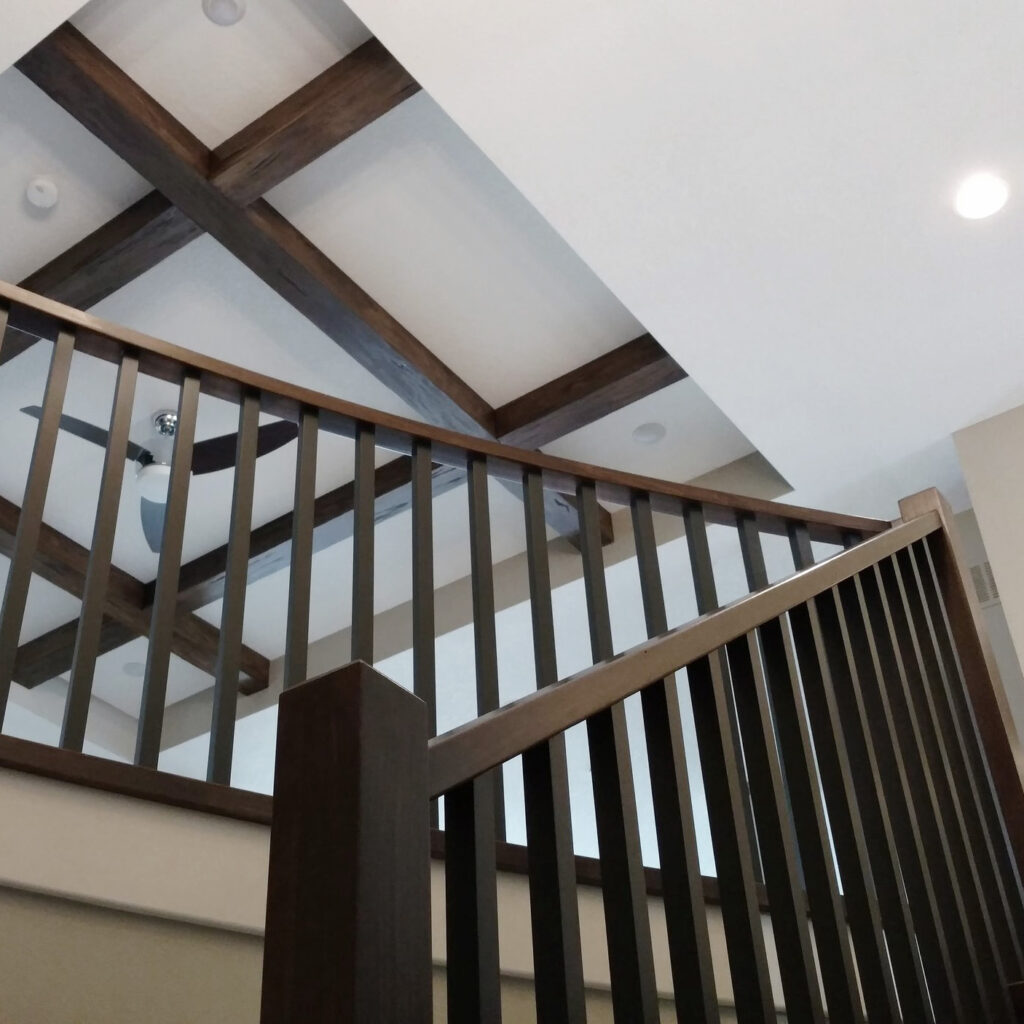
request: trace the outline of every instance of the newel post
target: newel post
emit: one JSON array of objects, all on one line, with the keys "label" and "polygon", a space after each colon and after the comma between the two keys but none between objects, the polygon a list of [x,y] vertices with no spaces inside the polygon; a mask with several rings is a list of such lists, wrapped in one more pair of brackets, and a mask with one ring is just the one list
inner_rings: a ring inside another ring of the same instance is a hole
[{"label": "newel post", "polygon": [[1019,871],[1024,878],[1024,755],[985,626],[977,596],[972,586],[949,504],[937,489],[932,488],[901,500],[900,511],[904,521],[934,511],[939,514],[944,529],[930,538],[930,549],[970,700]]},{"label": "newel post", "polygon": [[430,867],[427,751],[428,725],[426,704],[360,661],[285,691],[280,700],[264,956],[261,1024],[429,1024],[432,1014],[430,920]]}]

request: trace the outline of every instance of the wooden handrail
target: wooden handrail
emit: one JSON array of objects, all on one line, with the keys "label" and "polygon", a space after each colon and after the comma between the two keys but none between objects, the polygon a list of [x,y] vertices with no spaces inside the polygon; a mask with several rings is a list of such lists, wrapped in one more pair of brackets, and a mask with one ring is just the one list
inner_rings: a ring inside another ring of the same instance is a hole
[{"label": "wooden handrail", "polygon": [[434,798],[559,734],[756,628],[942,528],[938,513],[928,512],[779,582],[570,677],[435,738],[430,743],[430,792]]},{"label": "wooden handrail", "polygon": [[344,436],[353,436],[358,423],[374,424],[377,445],[408,456],[415,440],[429,441],[434,462],[464,468],[470,455],[487,457],[490,475],[520,482],[525,468],[541,469],[545,489],[574,494],[578,480],[594,481],[599,499],[627,506],[633,491],[650,492],[653,510],[677,515],[683,502],[703,503],[708,521],[734,525],[736,512],[757,515],[762,531],[784,534],[790,522],[806,523],[814,540],[841,541],[846,533],[874,534],[886,531],[890,525],[887,521],[815,510],[627,473],[516,448],[396,416],[293,385],[188,350],[101,319],[0,280],[0,304],[11,303],[10,328],[40,339],[52,339],[61,325],[75,327],[77,350],[108,361],[117,361],[125,347],[139,354],[139,372],[180,385],[187,372],[200,375],[202,392],[237,404],[248,390],[261,392],[261,411],[296,422],[303,407],[320,409],[320,428]]}]

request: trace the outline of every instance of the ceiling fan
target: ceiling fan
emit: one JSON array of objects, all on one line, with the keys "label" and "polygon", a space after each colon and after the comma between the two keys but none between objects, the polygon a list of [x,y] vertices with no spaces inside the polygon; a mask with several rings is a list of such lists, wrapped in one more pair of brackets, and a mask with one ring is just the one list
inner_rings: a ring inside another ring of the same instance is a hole
[{"label": "ceiling fan", "polygon": [[[144,534],[151,551],[159,553],[161,546],[171,459],[177,424],[177,413],[163,409],[143,421],[150,432],[141,445],[130,440],[127,447],[127,460],[136,464],[136,477],[140,492],[140,515]],[[193,449],[192,475],[202,475],[230,468],[235,465],[238,434],[233,433],[195,442]],[[288,421],[277,421],[258,428],[257,457],[271,453],[296,438],[298,430],[297,425]],[[59,424],[60,429],[104,449],[108,447],[109,431],[72,416],[62,415]],[[26,406],[20,411],[38,420],[42,411],[40,406]]]}]

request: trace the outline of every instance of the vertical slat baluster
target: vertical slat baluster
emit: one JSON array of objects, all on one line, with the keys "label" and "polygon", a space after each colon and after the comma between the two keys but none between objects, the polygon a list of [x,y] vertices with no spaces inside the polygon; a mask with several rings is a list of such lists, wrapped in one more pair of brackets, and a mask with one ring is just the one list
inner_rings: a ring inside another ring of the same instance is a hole
[{"label": "vertical slat baluster", "polygon": [[[489,511],[488,478],[486,460],[480,457],[470,457],[468,465],[468,486],[471,568],[477,700],[477,714],[483,714],[499,707],[498,668],[490,520]],[[501,768],[494,771],[493,788],[495,799],[495,833],[500,840],[505,838],[505,806]]]},{"label": "vertical slat baluster", "polygon": [[[576,880],[564,735],[523,752],[524,789],[537,1016],[539,1024],[583,1024],[586,1014]],[[539,470],[527,471],[524,480],[524,501],[534,654],[538,689],[551,685],[558,680],[542,477]]]},{"label": "vertical slat baluster", "polygon": [[[448,1019],[451,1024],[496,1024],[501,1018],[497,908],[496,842],[500,834],[497,822],[504,822],[500,767],[445,794]],[[486,461],[471,457],[468,467],[468,489],[473,610],[476,663],[477,714],[495,709],[499,703]]]},{"label": "vertical slat baluster", "polygon": [[955,970],[938,906],[945,894],[939,890],[933,880],[918,819],[917,797],[909,783],[902,748],[894,726],[884,679],[888,666],[883,667],[873,621],[870,617],[861,578],[855,576],[839,585],[838,592],[863,699],[868,741],[875,754],[898,855],[898,869],[903,879],[935,1017],[940,1022],[965,1020],[959,972]]},{"label": "vertical slat baluster", "polygon": [[0,357],[2,357],[4,351],[5,341],[7,334],[7,327],[9,319],[9,309],[4,305],[0,304]]},{"label": "vertical slat baluster", "polygon": [[45,390],[42,410],[37,430],[2,603],[0,607],[0,729],[5,716],[32,573],[33,565],[49,483],[53,458],[74,348],[74,335],[61,329],[53,350]]},{"label": "vertical slat baluster", "polygon": [[[718,878],[722,911],[737,1017],[741,1024],[774,1024],[776,1018],[758,897],[749,798],[745,783],[740,741],[724,649],[689,664],[687,671]],[[705,614],[719,606],[702,506],[687,502],[682,509],[699,614]]]},{"label": "vertical slat baluster", "polygon": [[[614,1017],[616,1021],[656,1024],[659,1018],[650,931],[629,746],[624,706],[619,704],[587,720],[587,728],[602,880]],[[580,540],[593,658],[596,663],[614,656],[600,530],[599,511],[594,484],[580,483],[577,489],[580,524]]]},{"label": "vertical slat baluster", "polygon": [[[836,879],[815,758],[802,702],[793,649],[784,621],[775,618],[757,629],[763,668],[763,681],[755,647],[748,655],[740,647],[751,640],[739,640],[728,648],[744,745],[750,767],[751,789],[754,797],[773,924],[780,963],[796,955],[809,967],[816,997],[817,981],[804,914],[780,934],[777,907],[790,914],[790,870],[798,884],[800,878],[795,850],[790,854],[789,815],[773,814],[772,800],[783,799],[782,810],[786,810],[783,777],[788,784],[789,808],[799,847],[830,1021],[855,1024],[863,1019],[848,937],[846,918]],[[749,590],[755,591],[769,585],[755,516],[739,515],[737,525]],[[884,985],[878,999],[867,983],[875,980],[869,971],[864,981],[872,1020],[898,1020],[895,999],[887,1000]],[[778,763],[772,728],[772,710],[782,763]],[[811,1009],[796,1010],[796,1019],[810,1019]],[[744,666],[745,683],[736,679],[736,664]],[[880,927],[876,955],[884,955]],[[835,781],[823,768],[823,784]],[[799,902],[792,905],[803,912],[801,891]],[[768,784],[772,781],[778,788],[774,795]],[[753,678],[745,665],[753,664]],[[791,964],[791,974],[800,968]],[[787,1012],[791,1000],[787,990]]]},{"label": "vertical slat baluster", "polygon": [[[870,866],[848,871],[840,857],[848,908],[870,1020],[874,1020],[870,999],[871,991],[879,988],[891,966],[904,1019],[910,1021],[931,1020],[927,985],[918,953],[914,929],[900,871],[900,863],[877,758],[871,740],[861,688],[857,657],[853,653],[839,592],[831,591],[815,600],[816,621],[810,623],[819,663],[829,668],[820,674],[839,729],[833,731],[847,752],[848,781],[852,781],[854,798],[829,795],[830,819],[838,848],[852,840],[860,863]],[[849,816],[835,810],[841,798],[848,802]],[[819,745],[819,758],[825,765],[828,739]],[[878,911],[866,885],[869,879],[874,883]],[[852,834],[845,838],[840,832],[848,824]],[[858,889],[863,876],[865,889]]]},{"label": "vertical slat baluster", "polygon": [[[796,651],[786,651],[791,667],[795,653],[803,681],[802,689],[793,670],[791,700],[799,707],[802,695],[815,741],[816,759],[808,744],[804,755],[810,765],[817,763],[827,804],[836,858],[843,879],[849,928],[858,956],[861,986],[869,1021],[899,1020],[899,1006],[889,957],[898,961],[898,955],[887,950],[869,853],[864,840],[864,825],[853,780],[854,770],[847,748],[837,701],[833,660],[839,649],[829,651],[823,635],[819,602],[815,599],[791,610],[788,617]],[[806,524],[791,523],[788,531],[797,572],[813,566],[813,554]],[[826,940],[846,946],[847,922],[841,916],[829,919],[827,931],[815,918],[815,933],[821,954]],[[915,991],[911,986],[907,1009],[924,1014],[923,985]],[[826,871],[832,887],[836,884],[830,856],[825,864],[818,864],[819,871]],[[821,887],[825,879],[808,877],[808,891]],[[829,849],[829,833],[821,819],[823,850]],[[817,784],[811,798],[818,802]]]},{"label": "vertical slat baluster", "polygon": [[959,735],[966,773],[974,789],[973,801],[984,824],[991,848],[991,854],[999,877],[1012,933],[1020,941],[1024,941],[1024,894],[981,739],[967,693],[961,666],[932,562],[928,542],[923,542],[913,547],[913,559],[934,631],[935,640],[943,669],[943,695],[940,703],[949,719],[951,728]]},{"label": "vertical slat baluster", "polygon": [[1008,979],[1004,975],[991,919],[984,898],[977,866],[957,792],[949,775],[948,754],[942,749],[927,681],[923,640],[913,619],[904,580],[897,560],[889,558],[876,565],[876,575],[892,626],[892,639],[902,667],[895,702],[900,708],[899,714],[911,728],[912,736],[904,732],[905,739],[912,742],[923,776],[929,786],[929,803],[936,818],[937,839],[944,844],[943,854],[946,867],[960,901],[959,916],[966,926],[965,943],[976,962],[975,970],[980,994],[991,1020],[1010,1020],[1015,1016],[1009,1001]]},{"label": "vertical slat baluster", "polygon": [[311,587],[318,430],[318,413],[315,409],[303,408],[300,414],[296,469],[286,639],[283,687],[287,688],[304,681],[307,677],[309,620]]},{"label": "vertical slat baluster", "polygon": [[95,669],[104,615],[104,604],[119,507],[138,370],[138,356],[126,351],[121,357],[113,403],[99,495],[70,676],[69,688],[64,713],[60,744],[64,748],[80,752],[83,748]]},{"label": "vertical slat baluster", "polygon": [[[412,449],[412,471],[411,486],[412,516],[411,537],[412,561],[413,674],[413,691],[427,706],[429,736],[434,737],[437,731],[435,621],[433,554],[433,487],[431,447],[429,442],[414,439]],[[431,828],[437,828],[439,821],[437,801],[431,801],[430,816]]]},{"label": "vertical slat baluster", "polygon": [[914,710],[907,698],[908,679],[906,666],[893,614],[878,564],[860,576],[883,667],[883,681],[886,688],[894,727],[893,741],[901,746],[910,789],[918,810],[917,818],[932,879],[941,894],[938,906],[948,945],[959,977],[961,997],[970,1012],[987,1021],[1000,1019],[996,1008],[989,1005],[976,948],[971,940],[961,884],[953,865],[946,822],[941,820],[932,772],[923,754],[920,730]]},{"label": "vertical slat baluster", "polygon": [[166,690],[175,622],[178,588],[200,387],[199,375],[190,370],[185,375],[180,388],[173,453],[168,484],[165,518],[154,594],[148,650],[135,752],[135,764],[156,769],[158,764],[166,698]]},{"label": "vertical slat baluster", "polygon": [[[682,719],[676,680],[673,676],[641,690],[641,698],[658,842],[664,903],[677,1016],[680,1021],[709,1024],[720,1020],[690,787],[682,733]],[[669,629],[649,495],[636,492],[631,505],[640,582],[648,636],[654,638]]]},{"label": "vertical slat baluster", "polygon": [[500,1024],[501,1016],[497,900],[496,843],[494,808],[494,772],[490,772],[445,793],[445,873],[447,941],[447,1024]]},{"label": "vertical slat baluster", "polygon": [[216,667],[207,772],[207,781],[230,785],[240,668],[256,467],[260,404],[259,394],[248,392],[241,399],[226,565],[225,587]]},{"label": "vertical slat baluster", "polygon": [[351,659],[373,664],[374,588],[375,429],[372,425],[360,423],[356,426],[355,442],[356,446],[353,509],[353,549]]}]

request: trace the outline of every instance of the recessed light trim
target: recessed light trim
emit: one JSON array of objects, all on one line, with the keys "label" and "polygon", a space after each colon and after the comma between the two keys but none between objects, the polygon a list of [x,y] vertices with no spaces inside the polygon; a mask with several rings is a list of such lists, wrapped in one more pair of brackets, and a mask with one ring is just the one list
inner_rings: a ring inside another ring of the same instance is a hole
[{"label": "recessed light trim", "polygon": [[1005,206],[1010,194],[1009,185],[1004,179],[991,172],[978,172],[964,179],[958,187],[955,199],[955,209],[961,217],[972,220],[983,219],[993,215]]},{"label": "recessed light trim", "polygon": [[634,441],[639,444],[648,445],[652,445],[661,441],[666,435],[667,431],[665,425],[659,422],[653,421],[642,424],[634,429],[632,436]]},{"label": "recessed light trim", "polygon": [[145,674],[146,666],[144,662],[138,661],[129,661],[124,663],[122,669],[125,676],[132,678],[142,678]]},{"label": "recessed light trim", "polygon": [[226,27],[234,25],[241,20],[246,11],[245,0],[202,0],[202,7],[205,14],[210,21],[219,26]]},{"label": "recessed light trim", "polygon": [[29,204],[40,210],[50,210],[59,202],[59,190],[55,180],[42,174],[31,179],[26,188],[25,197]]}]

